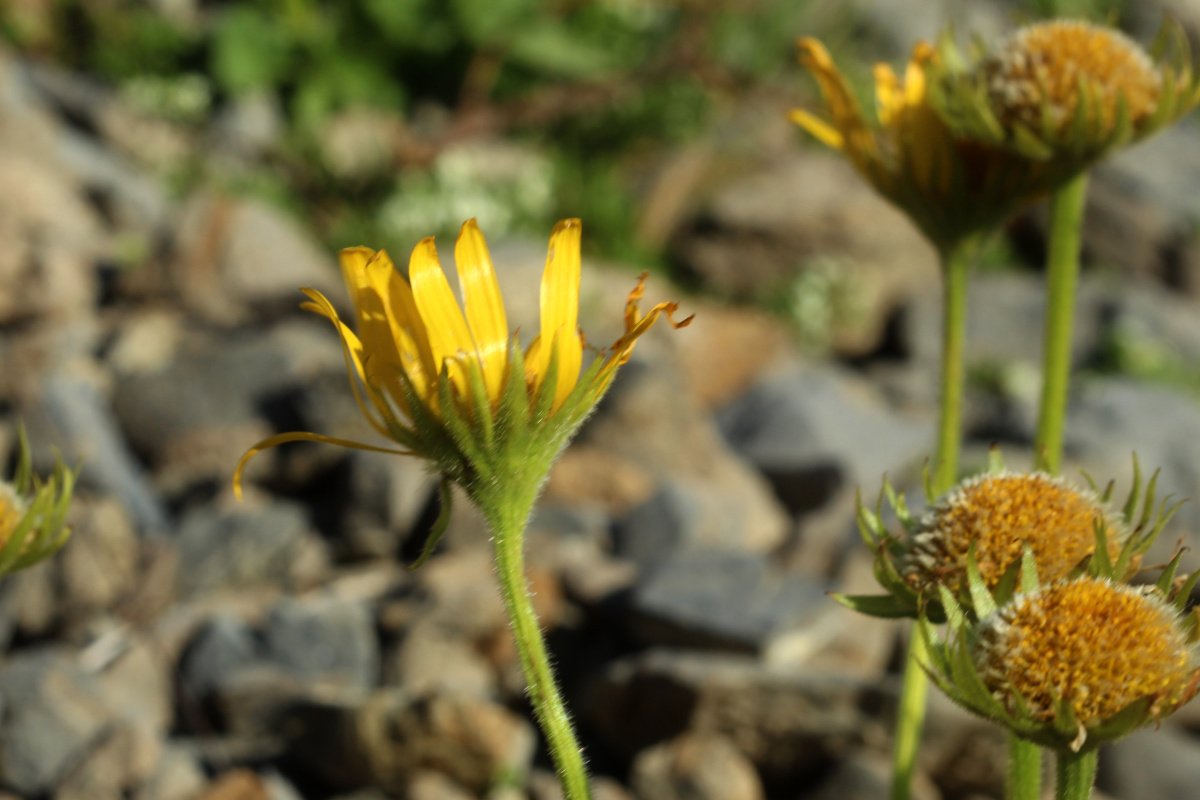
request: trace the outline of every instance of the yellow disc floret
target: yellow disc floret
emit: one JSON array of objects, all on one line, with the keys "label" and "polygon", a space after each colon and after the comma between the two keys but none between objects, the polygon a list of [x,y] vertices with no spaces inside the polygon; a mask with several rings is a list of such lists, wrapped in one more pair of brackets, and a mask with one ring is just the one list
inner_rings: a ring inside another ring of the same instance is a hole
[{"label": "yellow disc floret", "polygon": [[1018,124],[1039,135],[1064,133],[1074,120],[1081,101],[1087,100],[1087,126],[1104,134],[1113,127],[1121,103],[1134,126],[1151,115],[1158,104],[1163,79],[1143,48],[1117,30],[1079,21],[1062,20],[1030,25],[1019,30],[985,63],[988,95],[993,112],[1006,129]]},{"label": "yellow disc floret", "polygon": [[1092,493],[1079,490],[1060,478],[1043,473],[1000,473],[984,475],[964,482],[940,502],[923,519],[913,539],[902,570],[910,586],[920,594],[932,594],[940,583],[960,597],[966,590],[968,556],[972,549],[984,584],[993,589],[1011,566],[1020,560],[1026,548],[1030,550],[1040,576],[1048,582],[1065,576],[1095,549],[1097,523],[1105,527],[1112,557],[1118,553],[1124,530],[1119,521]]},{"label": "yellow disc floret", "polygon": [[1186,695],[1194,668],[1192,654],[1173,607],[1140,589],[1092,577],[1052,584],[1018,597],[982,621],[973,660],[986,686],[1008,710],[1048,723],[1054,721],[1064,701],[1085,729],[1103,723],[1135,701],[1151,698],[1151,717],[1170,711]]}]

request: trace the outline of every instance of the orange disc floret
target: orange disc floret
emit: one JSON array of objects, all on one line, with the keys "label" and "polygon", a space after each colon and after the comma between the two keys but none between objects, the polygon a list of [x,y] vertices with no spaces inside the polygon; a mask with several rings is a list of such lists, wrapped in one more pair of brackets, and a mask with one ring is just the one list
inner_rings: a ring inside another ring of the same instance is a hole
[{"label": "orange disc floret", "polygon": [[986,686],[1008,710],[1048,723],[1054,721],[1063,700],[1068,704],[1079,724],[1088,729],[1106,721],[1136,701],[1152,698],[1151,718],[1168,713],[1187,697],[1195,667],[1187,639],[1180,627],[1176,609],[1144,590],[1095,577],[1055,583],[1016,598],[981,622],[979,638],[974,650],[975,664]]},{"label": "orange disc floret", "polygon": [[1076,489],[1063,479],[1043,473],[1001,473],[983,475],[963,482],[925,515],[911,542],[903,570],[906,579],[918,594],[932,594],[940,583],[960,597],[966,593],[968,556],[972,549],[983,581],[990,588],[994,588],[1005,573],[1029,548],[1041,578],[1049,582],[1065,576],[1095,550],[1097,523],[1106,526],[1111,557],[1116,557],[1125,534],[1122,525],[1094,494]]},{"label": "orange disc floret", "polygon": [[1038,134],[1063,133],[1072,122],[1084,91],[1092,105],[1087,122],[1106,131],[1113,126],[1121,102],[1134,126],[1151,115],[1158,104],[1163,78],[1143,49],[1117,30],[1080,21],[1062,20],[1023,26],[985,63],[988,96],[993,111],[1005,129],[1017,123]]}]

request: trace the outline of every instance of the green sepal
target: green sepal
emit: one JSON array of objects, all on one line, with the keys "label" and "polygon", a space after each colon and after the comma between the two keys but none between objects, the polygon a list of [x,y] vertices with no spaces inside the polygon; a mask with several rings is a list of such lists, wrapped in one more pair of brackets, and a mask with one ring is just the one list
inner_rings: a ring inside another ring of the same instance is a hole
[{"label": "green sepal", "polygon": [[[1094,523],[1094,549],[1089,567],[1089,574],[1100,577],[1114,577],[1113,565],[1108,550],[1108,542],[1107,527],[1102,519],[1096,519]],[[1126,548],[1122,548],[1122,556]]]},{"label": "green sepal", "polygon": [[1030,548],[1025,546],[1022,554],[1021,563],[1021,569],[1020,592],[1025,593],[1033,592],[1039,588],[1039,580],[1037,569],[1036,560]]},{"label": "green sepal", "polygon": [[1173,595],[1169,595],[1174,605],[1178,608],[1180,612],[1186,610],[1188,604],[1191,596],[1200,578],[1200,570],[1189,574]]},{"label": "green sepal", "polygon": [[1173,583],[1184,552],[1182,549],[1179,549],[1161,571],[1158,579],[1155,584],[1157,590],[1165,596],[1172,596]]},{"label": "green sepal", "polygon": [[889,619],[913,617],[913,608],[906,605],[891,594],[879,595],[851,595],[839,593],[829,593],[829,597],[836,602],[845,607],[862,614],[873,617]]},{"label": "green sepal", "polygon": [[439,483],[439,513],[429,533],[426,538],[420,554],[407,568],[411,571],[415,571],[422,567],[434,553],[449,525],[451,519],[453,498],[452,484],[449,479],[443,478]]},{"label": "green sepal", "polygon": [[1146,696],[1133,701],[1116,713],[1094,727],[1089,729],[1087,746],[1095,747],[1105,742],[1114,740],[1124,736],[1147,723],[1151,718],[1151,711],[1155,701],[1154,696]]},{"label": "green sepal", "polygon": [[968,590],[976,619],[981,619],[996,611],[996,602],[984,581],[980,572],[975,554],[975,547],[973,542],[968,550],[967,561],[967,574]]},{"label": "green sepal", "polygon": [[949,627],[953,630],[964,628],[967,623],[967,618],[965,613],[958,601],[950,590],[940,583],[937,588],[944,613]]}]

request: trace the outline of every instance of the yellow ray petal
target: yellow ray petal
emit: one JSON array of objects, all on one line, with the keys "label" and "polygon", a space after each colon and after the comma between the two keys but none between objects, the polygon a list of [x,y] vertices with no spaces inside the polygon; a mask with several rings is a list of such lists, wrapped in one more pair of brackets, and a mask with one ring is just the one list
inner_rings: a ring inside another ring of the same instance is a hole
[{"label": "yellow ray petal", "polygon": [[463,224],[455,248],[455,259],[463,300],[463,306],[480,361],[488,396],[494,403],[500,396],[507,365],[509,333],[503,299],[486,242],[473,218]]},{"label": "yellow ray petal", "polygon": [[569,219],[558,222],[552,232],[540,292],[541,327],[537,347],[531,349],[531,357],[526,364],[527,379],[539,390],[544,379],[552,356],[557,359],[557,383],[553,408],[557,409],[576,384],[582,361],[582,341],[578,331],[578,314],[581,274],[581,222],[577,219]]},{"label": "yellow ray petal", "polygon": [[[330,320],[341,340],[348,381],[358,408],[370,425],[383,435],[388,436],[388,427],[396,422],[389,406],[372,384],[370,375],[365,368],[367,355],[361,342],[352,330],[342,322],[329,300],[320,292],[314,289],[303,289],[304,294],[311,299],[300,305],[302,309],[312,311]],[[365,391],[380,415],[380,419],[370,412],[362,396]],[[397,399],[403,411],[406,407],[402,395]]]},{"label": "yellow ray petal", "polygon": [[[433,238],[428,236],[415,247],[410,258],[409,274],[414,302],[429,340],[435,366],[440,371],[447,363],[461,352],[475,353],[475,346],[465,319],[438,260]],[[449,367],[451,378],[459,392],[466,392],[465,376],[450,361]]]},{"label": "yellow ray petal", "polygon": [[398,455],[415,455],[410,451],[376,446],[345,439],[307,432],[290,432],[272,436],[260,441],[247,450],[240,459],[233,475],[232,482],[236,499],[241,500],[243,493],[242,487],[244,471],[251,459],[259,453],[283,444],[299,441],[310,441],[354,449]]},{"label": "yellow ray petal", "polygon": [[380,297],[384,298],[384,306],[390,334],[399,357],[397,363],[410,380],[417,394],[427,398],[436,379],[437,369],[425,326],[420,317],[409,284],[396,268],[386,252],[380,250],[367,265],[367,271],[371,284]]},{"label": "yellow ray petal", "polygon": [[386,299],[386,289],[378,275],[377,253],[363,246],[342,250],[339,259],[343,275],[356,310],[358,334],[362,341],[364,351],[384,360],[400,365],[400,354],[389,316]]}]

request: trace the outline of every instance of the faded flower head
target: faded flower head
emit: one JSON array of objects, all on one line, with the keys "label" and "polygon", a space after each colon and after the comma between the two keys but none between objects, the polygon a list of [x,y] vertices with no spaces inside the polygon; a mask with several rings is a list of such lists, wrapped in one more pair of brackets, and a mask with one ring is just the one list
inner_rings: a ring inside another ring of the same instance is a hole
[{"label": "faded flower head", "polygon": [[1189,692],[1189,683],[1198,668],[1177,609],[1152,590],[1117,584],[1104,579],[1083,578],[1053,583],[1026,594],[1021,594],[980,622],[974,653],[975,664],[985,684],[1010,713],[1020,713],[1039,723],[1052,724],[1066,705],[1082,729],[1094,729],[1143,698],[1150,698],[1154,718],[1173,710]]},{"label": "faded flower head", "polygon": [[1009,128],[1015,125],[1061,137],[1086,102],[1090,125],[1108,129],[1115,125],[1121,107],[1134,127],[1144,124],[1157,106],[1163,78],[1142,47],[1117,30],[1081,21],[1057,20],[1023,27],[983,63],[991,106],[1002,126]]},{"label": "faded flower head", "polygon": [[798,41],[799,61],[818,82],[825,105],[824,117],[799,108],[791,112],[791,119],[823,143],[842,152],[875,189],[907,214],[936,247],[946,249],[1001,222],[1015,208],[1046,190],[1042,167],[992,139],[961,135],[950,127],[937,104],[937,89],[946,70],[940,51],[924,41],[917,44],[901,79],[887,63],[875,66],[875,120],[866,119],[850,87],[823,45],[813,38],[803,38]]},{"label": "faded flower head", "polygon": [[934,594],[939,583],[959,597],[966,593],[968,557],[972,553],[984,584],[993,590],[1028,548],[1044,580],[1054,580],[1067,575],[1095,551],[1098,525],[1104,530],[1110,557],[1116,559],[1125,536],[1124,523],[1093,492],[1076,488],[1066,480],[1042,472],[1022,473],[1006,471],[969,478],[954,489],[923,517],[902,560],[901,572],[918,595]]},{"label": "faded flower head", "polygon": [[[1033,158],[1046,161],[1050,174],[1064,179],[1116,148],[1149,135],[1194,109],[1200,99],[1200,91],[1184,35],[1176,29],[1165,29],[1163,40],[1174,45],[1171,57],[1153,58],[1138,44],[1114,28],[1075,20],[1051,20],[1022,27],[990,51],[979,54],[973,66],[946,77],[939,91],[939,103],[960,134],[1011,147]],[[942,47],[947,60],[960,60],[948,40]]]},{"label": "faded flower head", "polygon": [[629,359],[637,339],[664,314],[678,329],[691,320],[673,321],[676,303],[659,303],[643,314],[639,309],[645,277],[636,284],[625,305],[625,333],[585,367],[583,339],[578,327],[581,268],[581,222],[572,218],[558,223],[552,232],[540,292],[541,331],[525,349],[511,329],[487,245],[474,220],[464,223],[454,251],[462,300],[460,304],[439,261],[432,236],[421,241],[412,252],[406,276],[396,269],[386,252],[357,247],[341,251],[342,272],[354,309],[354,329],[343,321],[331,302],[317,290],[304,289],[309,300],[301,306],[330,320],[341,338],[354,395],[367,422],[400,449],[382,448],[308,432],[281,433],[257,444],[244,455],[233,477],[236,491],[249,458],[262,450],[291,441],[306,440],[427,458],[446,479],[458,482],[471,494],[516,478],[539,485],[554,458],[611,384],[618,367]]},{"label": "faded flower head", "polygon": [[[1157,472],[1144,485],[1136,458],[1130,492],[1120,510],[1110,505],[1114,487],[1111,482],[1103,490],[1079,488],[1065,479],[1040,472],[1024,473],[1005,470],[998,453],[993,453],[989,472],[962,481],[920,517],[912,515],[904,498],[886,482],[874,510],[858,503],[858,525],[865,542],[875,553],[875,577],[887,594],[876,596],[834,596],[845,605],[870,615],[889,617],[914,617],[922,614],[940,621],[947,596],[957,603],[966,603],[974,582],[1002,602],[1014,595],[1022,568],[1031,568],[1049,582],[1084,573],[1122,581],[1136,571],[1142,557],[1179,506],[1156,498]],[[898,519],[901,531],[894,533],[883,523],[883,502],[885,498]]]},{"label": "faded flower head", "polygon": [[29,446],[22,430],[19,441],[17,467],[12,482],[0,481],[0,576],[33,565],[54,554],[64,545],[71,534],[66,519],[73,493],[75,474],[59,461],[48,478],[42,479],[33,473]]},{"label": "faded flower head", "polygon": [[1136,587],[1089,575],[1040,585],[1028,558],[1020,593],[999,606],[983,586],[973,580],[970,615],[945,592],[949,628],[945,639],[939,641],[929,620],[921,619],[919,632],[930,643],[928,669],[932,678],[949,697],[970,710],[1006,726],[1020,736],[1058,750],[1079,751],[1092,748],[1164,718],[1195,695],[1200,675],[1196,649],[1196,615],[1182,612],[1197,576],[1173,583],[1178,555],[1154,586]]}]

